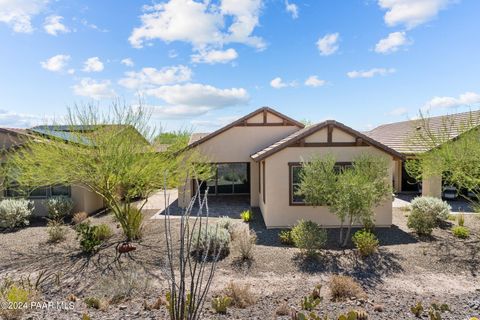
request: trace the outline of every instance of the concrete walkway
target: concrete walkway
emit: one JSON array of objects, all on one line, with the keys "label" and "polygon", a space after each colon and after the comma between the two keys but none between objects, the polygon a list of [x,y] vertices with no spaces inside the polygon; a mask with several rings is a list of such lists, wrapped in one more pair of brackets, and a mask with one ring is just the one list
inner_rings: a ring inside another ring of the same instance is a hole
[{"label": "concrete walkway", "polygon": [[[458,214],[462,213],[469,214],[475,214],[474,210],[472,209],[470,205],[466,200],[462,198],[458,198],[457,200],[447,200],[448,204],[452,207],[452,214]],[[407,207],[410,203],[417,195],[411,194],[398,194],[395,198],[393,203],[393,207],[398,208]]]}]

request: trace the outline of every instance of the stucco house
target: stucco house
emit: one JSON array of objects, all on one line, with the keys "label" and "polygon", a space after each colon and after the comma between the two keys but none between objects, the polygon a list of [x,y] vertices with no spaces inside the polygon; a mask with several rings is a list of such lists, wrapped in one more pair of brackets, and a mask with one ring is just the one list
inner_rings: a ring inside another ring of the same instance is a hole
[{"label": "stucco house", "polygon": [[429,117],[392,123],[381,125],[365,133],[369,137],[387,146],[403,155],[403,160],[396,160],[393,175],[394,191],[406,193],[411,192],[415,193],[420,192],[425,196],[441,197],[444,185],[441,176],[431,177],[423,180],[420,184],[414,179],[409,176],[405,168],[405,162],[409,159],[414,159],[420,154],[432,150],[432,145],[416,138],[419,132],[426,132],[426,127],[428,127],[428,133],[438,138],[439,141],[454,141],[460,137],[465,131],[480,126],[480,110],[441,116]]},{"label": "stucco house", "polygon": [[[105,208],[103,200],[99,195],[80,185],[56,185],[54,186],[46,186],[33,190],[28,194],[28,198],[34,202],[35,208],[33,214],[36,216],[47,216],[47,211],[44,205],[44,200],[52,196],[66,196],[71,197],[74,202],[74,212],[84,211],[90,214]],[[0,146],[2,154],[1,160],[1,164],[4,164],[9,153],[23,147],[27,139],[49,139],[54,137],[69,142],[72,136],[69,131],[73,128],[61,127],[56,126],[54,127],[42,126],[29,129],[5,128],[0,128]],[[23,194],[19,194],[17,188],[10,188],[6,187],[0,193],[0,198],[8,198],[23,197]]]},{"label": "stucco house", "polygon": [[[397,163],[403,160],[402,154],[374,139],[336,121],[330,120],[306,127],[301,123],[268,107],[263,107],[245,116],[210,134],[193,134],[188,147],[197,151],[208,159],[216,167],[216,174],[214,179],[203,184],[203,188],[209,188],[209,195],[216,196],[241,194],[250,196],[250,207],[258,207],[262,214],[267,228],[292,226],[301,218],[314,221],[326,227],[337,227],[340,223],[336,216],[329,212],[327,207],[314,207],[306,205],[300,197],[296,196],[294,191],[299,182],[298,173],[301,161],[306,161],[313,156],[332,154],[336,157],[338,166],[348,166],[357,155],[368,152],[388,159],[390,180],[393,181],[393,175]],[[376,225],[386,227],[392,225],[392,199],[387,199],[374,210]],[[196,183],[189,181],[186,185],[179,188],[179,205],[183,207],[188,204],[195,190]]]}]

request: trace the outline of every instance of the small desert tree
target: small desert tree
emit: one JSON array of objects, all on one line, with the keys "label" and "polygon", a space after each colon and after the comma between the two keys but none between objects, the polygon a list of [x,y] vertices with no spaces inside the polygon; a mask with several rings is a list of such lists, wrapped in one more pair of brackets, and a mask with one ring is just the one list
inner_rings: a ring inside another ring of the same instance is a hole
[{"label": "small desert tree", "polygon": [[[198,167],[196,171],[202,173],[200,161],[192,161],[193,153],[179,152],[185,145],[171,146],[166,152],[156,152],[150,142],[156,134],[156,130],[149,125],[149,114],[141,107],[135,108],[114,102],[111,107],[103,109],[93,106],[78,106],[70,110],[63,126],[45,127],[48,138],[38,135],[34,135],[26,141],[24,147],[10,156],[5,169],[6,181],[15,182],[22,190],[57,184],[81,186],[98,194],[113,213],[122,228],[128,242],[139,236],[139,230],[141,223],[141,209],[151,194],[164,187],[175,187],[184,181],[186,173],[190,171],[193,162]],[[140,207],[136,207],[133,203],[139,196],[143,197]],[[164,177],[167,172],[169,178],[165,185]]]},{"label": "small desert tree", "polygon": [[[300,175],[301,181],[298,194],[303,196],[307,204],[315,206],[328,206],[331,211],[337,215],[341,223],[340,242],[345,247],[348,241],[353,223],[373,221],[373,210],[377,206],[391,194],[391,188],[388,178],[388,164],[386,158],[364,154],[355,158],[352,167],[339,170],[335,170],[335,158],[330,155],[323,158],[316,158],[303,163],[303,169]],[[345,224],[347,229],[344,237]]]},{"label": "small desert tree", "polygon": [[478,126],[480,125],[480,113],[471,112],[460,119],[449,115],[442,117],[440,123],[432,124],[430,118],[421,113],[419,119],[416,123],[416,128],[415,133],[410,139],[413,146],[422,146],[425,152],[417,154],[416,159],[409,160],[406,164],[407,172],[418,181],[434,176],[442,176],[443,183],[456,186],[460,190],[467,190],[475,196],[468,198],[478,209],[478,199],[480,199],[480,149],[480,134]]}]

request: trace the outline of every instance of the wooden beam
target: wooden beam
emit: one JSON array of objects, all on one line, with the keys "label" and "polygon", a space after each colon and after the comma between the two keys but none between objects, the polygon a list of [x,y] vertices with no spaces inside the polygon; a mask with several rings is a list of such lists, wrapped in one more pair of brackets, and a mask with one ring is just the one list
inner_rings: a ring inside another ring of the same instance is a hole
[{"label": "wooden beam", "polygon": [[357,146],[361,146],[363,143],[363,139],[358,137],[356,139],[356,144]]},{"label": "wooden beam", "polygon": [[266,124],[267,122],[267,110],[263,110],[263,123]]},{"label": "wooden beam", "polygon": [[328,143],[332,143],[333,141],[333,125],[329,124],[328,127],[328,135],[327,139]]}]

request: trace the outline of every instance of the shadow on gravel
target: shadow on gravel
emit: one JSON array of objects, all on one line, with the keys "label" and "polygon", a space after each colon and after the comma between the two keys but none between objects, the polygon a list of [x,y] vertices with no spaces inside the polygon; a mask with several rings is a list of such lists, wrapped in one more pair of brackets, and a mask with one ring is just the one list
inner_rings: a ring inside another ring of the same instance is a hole
[{"label": "shadow on gravel", "polygon": [[294,261],[300,271],[312,274],[322,273],[346,274],[355,278],[366,287],[374,287],[382,282],[382,278],[389,275],[402,272],[403,269],[400,263],[400,258],[394,254],[380,249],[378,253],[366,258],[361,258],[353,250],[346,250],[342,252],[338,251],[333,251],[327,250],[315,257],[306,257],[299,254],[294,257]]}]

